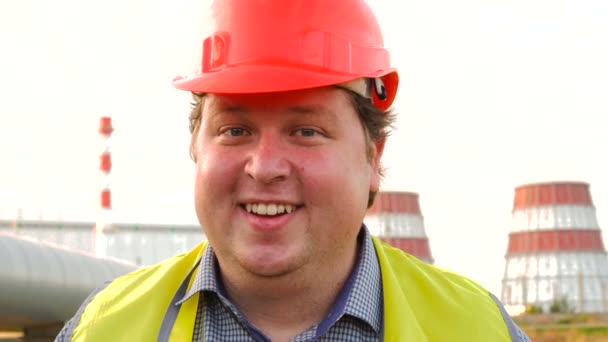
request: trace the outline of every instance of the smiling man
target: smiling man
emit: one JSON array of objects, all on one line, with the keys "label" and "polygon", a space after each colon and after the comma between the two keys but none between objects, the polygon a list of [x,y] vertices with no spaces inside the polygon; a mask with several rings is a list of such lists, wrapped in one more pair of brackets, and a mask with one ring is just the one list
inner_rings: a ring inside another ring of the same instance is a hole
[{"label": "smiling man", "polygon": [[118,278],[90,296],[59,336],[58,341],[420,341],[528,341],[492,294],[466,278],[432,267],[371,237],[362,220],[380,188],[382,151],[394,116],[390,108],[397,91],[398,77],[383,46],[382,35],[375,17],[363,0],[215,0],[211,8],[213,31],[203,42],[203,54],[199,72],[191,76],[176,78],[175,87],[192,92],[194,103],[190,116],[191,154],[196,164],[195,209],[208,240],[189,252]]}]

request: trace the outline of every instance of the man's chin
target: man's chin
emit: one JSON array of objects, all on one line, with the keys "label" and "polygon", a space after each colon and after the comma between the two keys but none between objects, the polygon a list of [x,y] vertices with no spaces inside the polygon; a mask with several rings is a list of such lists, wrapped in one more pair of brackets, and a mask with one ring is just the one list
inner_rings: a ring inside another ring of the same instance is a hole
[{"label": "man's chin", "polygon": [[286,253],[274,253],[267,251],[260,253],[260,251],[256,251],[250,255],[245,256],[239,259],[242,268],[251,274],[259,277],[272,278],[281,277],[290,274],[298,268],[297,258],[291,257]]},{"label": "man's chin", "polygon": [[293,267],[290,267],[286,262],[278,261],[271,262],[267,261],[263,262],[256,261],[256,262],[246,262],[241,262],[241,266],[249,273],[255,276],[266,278],[275,278],[287,275],[293,271]]}]

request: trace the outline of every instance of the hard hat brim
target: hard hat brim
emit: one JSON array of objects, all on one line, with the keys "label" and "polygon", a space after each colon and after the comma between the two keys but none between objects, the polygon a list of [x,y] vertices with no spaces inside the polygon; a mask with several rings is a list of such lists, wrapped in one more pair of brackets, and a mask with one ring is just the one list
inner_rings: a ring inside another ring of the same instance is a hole
[{"label": "hard hat brim", "polygon": [[329,73],[325,70],[316,71],[304,68],[300,65],[292,67],[281,67],[274,65],[257,65],[240,65],[236,67],[226,67],[216,71],[199,74],[187,77],[178,77],[173,80],[173,84],[177,89],[200,93],[260,93],[290,91],[334,85],[346,82],[363,77],[371,78],[388,76],[391,81],[387,86],[390,101],[384,107],[389,108],[397,89],[397,83],[398,79],[396,69],[391,68],[368,75],[358,75],[339,73]]}]

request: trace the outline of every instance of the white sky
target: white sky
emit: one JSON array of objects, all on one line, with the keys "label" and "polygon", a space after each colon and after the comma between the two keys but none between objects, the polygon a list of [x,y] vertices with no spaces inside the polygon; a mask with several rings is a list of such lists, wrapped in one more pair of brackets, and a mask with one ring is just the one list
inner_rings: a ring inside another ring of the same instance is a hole
[{"label": "white sky", "polygon": [[[381,21],[401,82],[396,106],[400,114],[396,130],[388,143],[384,164],[389,168],[383,189],[418,192],[435,264],[469,276],[499,295],[515,185],[538,181],[571,180],[589,182],[601,227],[605,236],[608,217],[608,165],[604,150],[608,144],[606,119],[608,105],[608,3],[599,0],[475,1],[369,0]],[[95,1],[69,0],[1,0],[0,5],[0,219],[14,218],[21,207],[25,218],[95,220],[99,197],[98,158],[102,147],[97,130],[100,115],[112,116],[115,129],[112,144],[112,186],[114,222],[196,223],[192,202],[193,165],[188,156],[187,118],[189,95],[173,89],[169,82],[175,75],[190,70],[200,50],[202,3],[196,0],[117,0]]]}]

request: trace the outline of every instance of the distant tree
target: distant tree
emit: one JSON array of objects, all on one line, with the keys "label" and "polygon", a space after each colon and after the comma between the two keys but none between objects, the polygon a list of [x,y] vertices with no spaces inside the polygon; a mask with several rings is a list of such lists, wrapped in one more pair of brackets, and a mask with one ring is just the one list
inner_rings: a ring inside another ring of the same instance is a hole
[{"label": "distant tree", "polygon": [[553,313],[570,313],[574,311],[574,307],[571,305],[566,296],[562,296],[560,297],[554,297],[552,302],[550,306],[550,312]]},{"label": "distant tree", "polygon": [[543,313],[543,309],[542,306],[533,304],[530,304],[526,306],[526,308],[525,312],[528,314],[538,314]]}]

